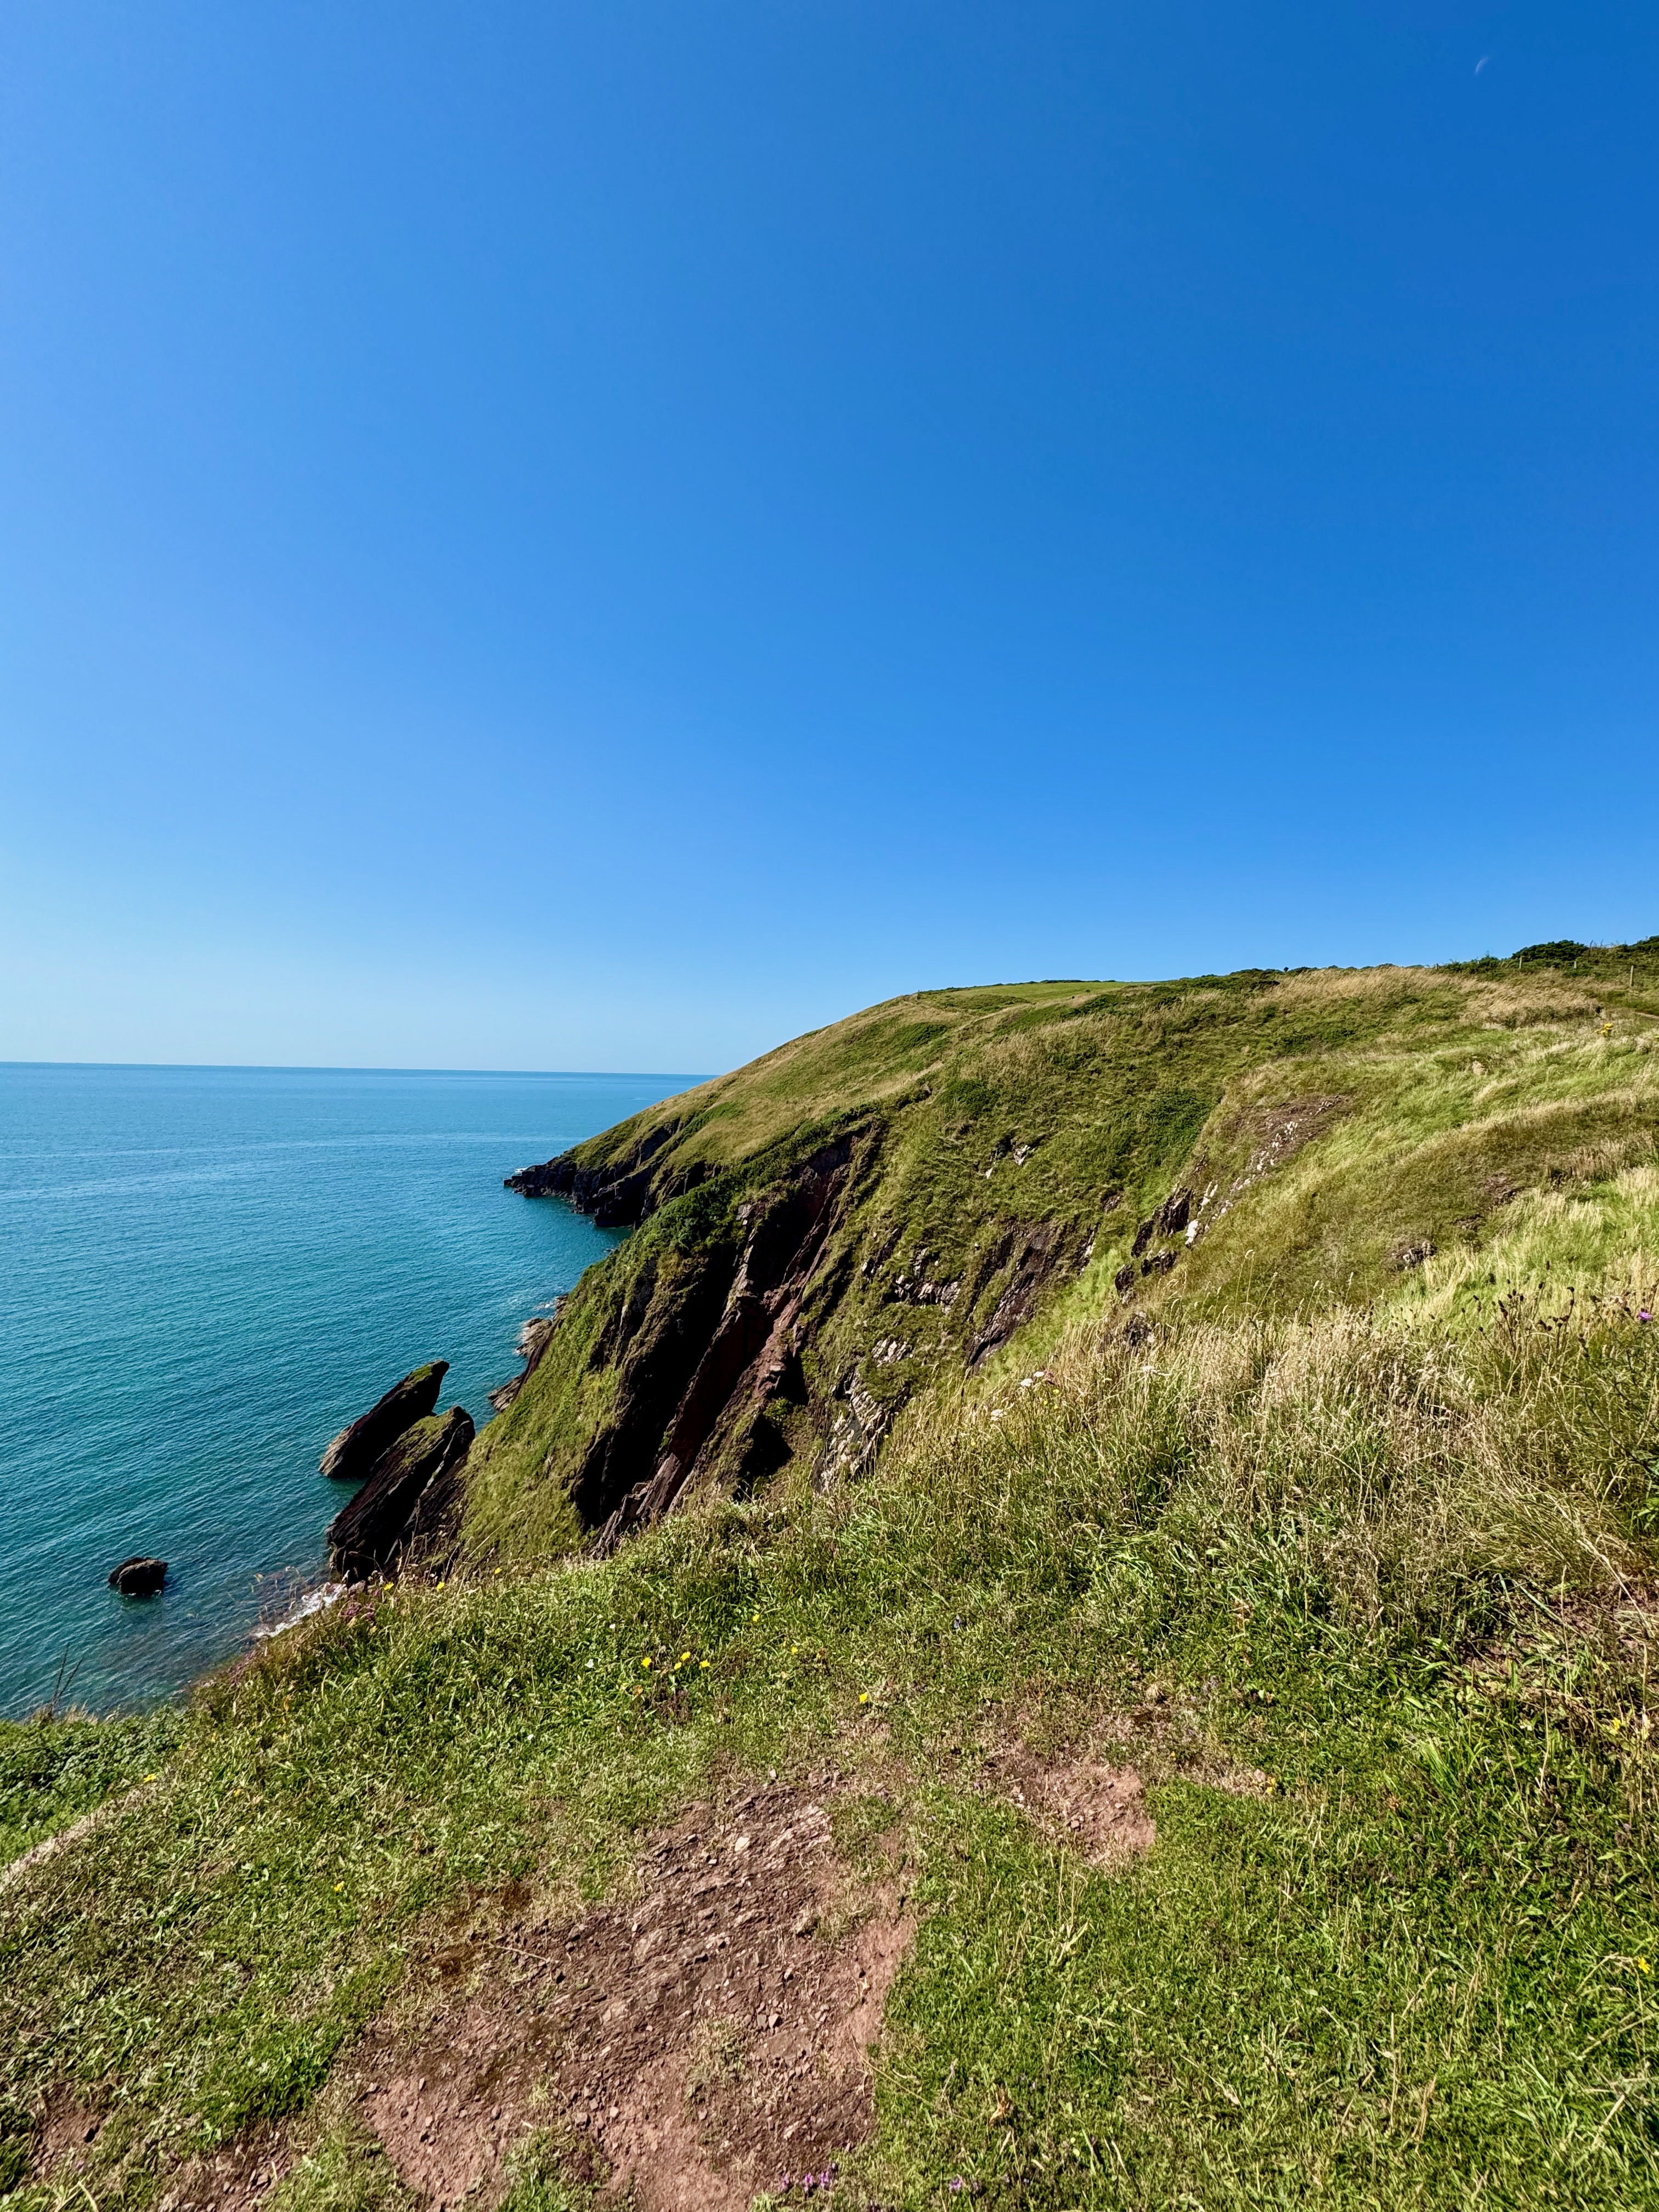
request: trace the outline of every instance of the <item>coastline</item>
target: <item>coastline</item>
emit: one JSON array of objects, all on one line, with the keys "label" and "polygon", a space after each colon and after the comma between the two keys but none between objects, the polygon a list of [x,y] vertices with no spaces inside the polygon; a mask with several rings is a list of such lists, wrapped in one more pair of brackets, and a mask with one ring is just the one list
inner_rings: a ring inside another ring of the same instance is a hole
[{"label": "coastline", "polygon": [[[9,1248],[0,1304],[11,1369],[29,1403],[0,1508],[0,1548],[21,1597],[0,1618],[0,1714],[23,1719],[51,1698],[66,1647],[76,1700],[94,1712],[142,1711],[180,1694],[269,1622],[273,1576],[290,1575],[311,1589],[328,1577],[318,1459],[329,1437],[433,1346],[451,1358],[450,1393],[477,1417],[514,1364],[510,1349],[529,1312],[574,1283],[615,1239],[565,1208],[530,1208],[501,1188],[504,1175],[663,1095],[666,1079],[387,1075],[349,1072],[0,1067],[0,1181]],[[138,1553],[169,1560],[167,1587],[143,1604],[119,1600],[105,1581],[116,1562]]]}]

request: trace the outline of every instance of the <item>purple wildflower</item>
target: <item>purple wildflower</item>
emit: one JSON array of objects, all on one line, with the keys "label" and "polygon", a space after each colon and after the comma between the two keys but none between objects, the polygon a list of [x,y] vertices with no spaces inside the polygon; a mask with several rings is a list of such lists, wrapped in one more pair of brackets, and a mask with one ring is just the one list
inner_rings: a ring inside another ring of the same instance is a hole
[{"label": "purple wildflower", "polygon": [[1638,1317],[1639,1322],[1645,1323],[1651,1322],[1652,1316],[1650,1310],[1644,1308],[1639,1310]]}]

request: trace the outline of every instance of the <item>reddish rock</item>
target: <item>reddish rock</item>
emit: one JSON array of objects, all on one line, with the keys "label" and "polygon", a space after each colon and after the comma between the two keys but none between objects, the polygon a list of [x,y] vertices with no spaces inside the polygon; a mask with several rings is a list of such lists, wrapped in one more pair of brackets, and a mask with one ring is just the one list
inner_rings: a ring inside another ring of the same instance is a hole
[{"label": "reddish rock", "polygon": [[411,1371],[389,1390],[370,1410],[331,1440],[319,1462],[322,1474],[343,1480],[359,1480],[368,1475],[393,1442],[416,1422],[434,1413],[448,1362],[437,1359]]},{"label": "reddish rock", "polygon": [[345,1579],[357,1581],[393,1570],[400,1559],[422,1500],[432,1486],[448,1486],[465,1457],[475,1433],[473,1421],[463,1408],[453,1408],[441,1416],[429,1415],[404,1431],[380,1457],[364,1486],[330,1525],[328,1537],[333,1569]]}]

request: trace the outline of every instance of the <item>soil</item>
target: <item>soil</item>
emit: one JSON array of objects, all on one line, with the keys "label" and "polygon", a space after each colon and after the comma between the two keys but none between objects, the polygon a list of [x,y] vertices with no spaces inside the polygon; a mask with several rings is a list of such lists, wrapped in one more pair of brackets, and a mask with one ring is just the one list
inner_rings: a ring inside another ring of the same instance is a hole
[{"label": "soil", "polygon": [[161,2201],[161,2212],[256,2212],[292,2165],[293,2154],[287,2124],[255,2129],[215,2152],[193,2160],[182,2170]]},{"label": "soil", "polygon": [[1133,1766],[1111,1767],[1090,1759],[1043,1761],[1022,1746],[995,1754],[987,1764],[984,1775],[990,1784],[1057,1837],[1098,1867],[1119,1866],[1150,1850],[1157,1829],[1144,1804],[1142,1777]]},{"label": "soil", "polygon": [[[855,1880],[833,1851],[829,1808],[840,1778],[832,1771],[804,1784],[771,1784],[719,1811],[696,1810],[660,1837],[637,1863],[633,1895],[570,1916],[537,1915],[524,1882],[473,1902],[471,1931],[428,1960],[434,1990],[411,2025],[372,2027],[335,2075],[401,2182],[434,2212],[488,2212],[507,2191],[514,2154],[539,2134],[571,2180],[597,2184],[637,2212],[745,2212],[757,2191],[819,2192],[872,2124],[870,2052],[880,2033],[886,1996],[915,1929],[891,1884]],[[292,2166],[300,2145],[287,2123],[258,2130],[183,2168],[162,2199],[163,2212],[257,2212]],[[45,2114],[37,2170],[73,2172],[98,2126],[94,2117],[64,2098]]]},{"label": "soil", "polygon": [[42,2116],[36,2146],[37,2173],[48,2173],[61,2164],[77,2165],[86,2147],[94,2141],[101,2124],[98,2115],[66,2092],[58,2091],[49,2099]]},{"label": "soil", "polygon": [[561,1921],[507,1918],[498,1937],[439,1957],[459,1985],[432,2005],[417,2029],[385,2040],[372,2033],[354,2057],[362,2121],[380,2140],[400,2179],[434,2209],[494,2203],[506,2187],[507,2160],[528,2133],[544,2130],[572,2177],[600,2182],[646,2212],[744,2212],[756,2191],[834,2172],[837,2160],[867,2135],[872,2114],[868,2050],[879,2033],[885,1996],[913,1929],[888,1893],[856,1888],[831,1849],[827,1776],[817,1789],[776,1784],[715,1817],[706,1810],[679,1823],[639,1863],[637,1896]]}]

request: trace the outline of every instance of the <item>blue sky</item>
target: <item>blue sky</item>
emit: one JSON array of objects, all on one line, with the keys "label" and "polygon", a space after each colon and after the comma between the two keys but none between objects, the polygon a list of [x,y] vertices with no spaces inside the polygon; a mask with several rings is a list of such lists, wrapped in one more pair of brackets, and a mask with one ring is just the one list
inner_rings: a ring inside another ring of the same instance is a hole
[{"label": "blue sky", "polygon": [[1636,4],[1070,5],[1050,0],[594,0],[594,4],[9,0],[0,51],[0,1057],[715,1069],[876,998],[939,982],[1456,957],[1561,933],[1615,939],[1656,931],[1659,16]]}]

